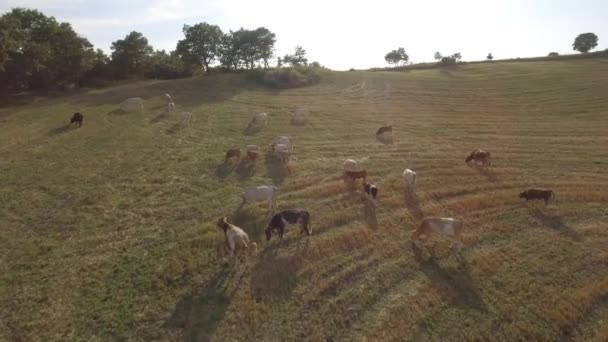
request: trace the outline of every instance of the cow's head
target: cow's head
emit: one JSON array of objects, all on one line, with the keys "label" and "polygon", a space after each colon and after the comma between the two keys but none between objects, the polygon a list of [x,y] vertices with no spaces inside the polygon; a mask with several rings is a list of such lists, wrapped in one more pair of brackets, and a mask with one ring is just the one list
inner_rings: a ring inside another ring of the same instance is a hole
[{"label": "cow's head", "polygon": [[223,230],[221,231],[226,232],[228,229],[229,223],[228,225],[227,218],[225,217],[218,219],[217,224],[218,229]]},{"label": "cow's head", "polygon": [[527,191],[524,191],[519,194],[519,198],[527,198]]}]

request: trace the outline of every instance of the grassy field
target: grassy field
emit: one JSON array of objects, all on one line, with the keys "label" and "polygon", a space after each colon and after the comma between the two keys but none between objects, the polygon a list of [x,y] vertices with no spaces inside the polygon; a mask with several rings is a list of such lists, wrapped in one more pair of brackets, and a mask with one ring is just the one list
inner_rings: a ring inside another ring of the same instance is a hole
[{"label": "grassy field", "polygon": [[[274,92],[247,83],[241,75],[218,75],[187,80],[142,82],[0,109],[0,340],[312,340],[604,340],[608,339],[608,59],[566,61],[476,64],[458,68],[392,72],[335,72],[317,86]],[[300,237],[292,226],[283,244],[264,242],[266,207],[250,204],[239,210],[239,194],[245,186],[275,184],[279,189],[277,210],[305,206],[312,214],[313,236]],[[295,138],[295,158],[290,176],[282,177],[275,164],[261,160],[255,168],[222,165],[224,149],[249,144],[267,145],[272,137],[283,132]],[[464,246],[460,259],[449,251],[450,241],[437,237],[434,248],[412,247],[410,233],[417,223],[428,215],[453,216],[465,220]],[[260,247],[259,255],[234,266],[217,249],[224,239],[213,224],[222,215],[244,228]],[[349,191],[339,177],[345,158],[359,159],[381,191],[375,217],[366,210],[360,193]],[[553,188],[558,204],[520,202],[517,193],[531,186]],[[489,172],[466,166],[463,159],[476,147],[492,151],[494,167]],[[193,112],[191,126],[181,127],[177,116],[162,115],[162,93],[173,93],[179,111]],[[263,110],[271,114],[268,127],[254,135],[243,134],[250,116]],[[119,101],[134,95],[147,99],[144,113],[117,113]],[[400,174],[406,167],[418,171],[416,196],[406,198]],[[298,105],[310,109],[310,123],[305,126],[290,126],[290,115]],[[392,123],[394,143],[386,146],[374,138],[377,127]],[[75,110],[86,115],[82,129],[64,127]]]}]

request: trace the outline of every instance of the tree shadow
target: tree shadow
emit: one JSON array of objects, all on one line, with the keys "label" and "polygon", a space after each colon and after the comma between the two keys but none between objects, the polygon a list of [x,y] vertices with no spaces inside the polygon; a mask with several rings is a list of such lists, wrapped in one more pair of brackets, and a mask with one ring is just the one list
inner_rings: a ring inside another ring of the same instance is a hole
[{"label": "tree shadow", "polygon": [[479,173],[481,175],[485,177],[491,182],[495,182],[497,181],[497,177],[494,171],[488,167],[481,167],[475,166],[475,167]]},{"label": "tree shadow", "polygon": [[166,134],[170,135],[174,135],[178,132],[183,129],[184,126],[182,124],[178,123],[175,123],[166,129]]},{"label": "tree shadow", "polygon": [[235,170],[235,171],[238,176],[239,181],[243,181],[255,175],[256,171],[256,163],[246,158],[240,161]]},{"label": "tree shadow", "polygon": [[284,167],[281,163],[279,159],[274,157],[271,152],[268,152],[265,159],[265,163],[266,171],[268,175],[272,180],[274,185],[280,185],[286,178],[287,174]]},{"label": "tree shadow", "polygon": [[63,134],[68,132],[71,131],[71,125],[69,124],[61,126],[55,128],[48,131],[48,136],[53,136]]},{"label": "tree shadow", "polygon": [[169,329],[175,330],[179,330],[183,340],[192,341],[207,341],[212,340],[213,335],[218,325],[223,319],[232,299],[238,288],[239,281],[234,279],[235,273],[232,269],[227,268],[214,275],[200,290],[182,297],[176,304],[173,312],[170,318],[165,322],[164,326]]},{"label": "tree shadow", "polygon": [[565,223],[559,215],[554,215],[548,214],[542,209],[536,207],[534,208],[529,208],[530,215],[534,217],[541,222],[543,226],[548,227],[558,232],[563,235],[568,237],[576,241],[581,241],[582,239],[579,233]]},{"label": "tree shadow", "polygon": [[298,250],[293,255],[281,256],[275,251],[278,246],[265,248],[251,272],[252,276],[250,281],[251,291],[258,302],[259,301],[267,298],[280,299],[285,299],[290,298],[293,291],[297,285],[297,273],[302,267],[304,263],[304,257],[305,251]]},{"label": "tree shadow", "polygon": [[218,178],[223,179],[224,179],[230,175],[234,170],[234,165],[229,163],[223,162],[216,167],[215,174]]},{"label": "tree shadow", "polygon": [[406,190],[405,197],[405,203],[408,210],[413,216],[417,218],[421,218],[425,215],[424,214],[421,208],[418,196],[414,193],[410,193]]},{"label": "tree shadow", "polygon": [[422,252],[416,244],[411,244],[416,260],[419,264],[422,272],[448,297],[456,304],[464,307],[473,308],[483,312],[487,312],[487,307],[478,291],[477,286],[471,277],[467,263],[459,259],[459,265],[456,267],[442,267],[437,263],[437,259],[433,256],[427,259],[422,256]]},{"label": "tree shadow", "polygon": [[376,140],[380,142],[385,145],[391,145],[394,143],[392,134],[388,134],[384,133],[385,134],[380,134],[376,135]]}]

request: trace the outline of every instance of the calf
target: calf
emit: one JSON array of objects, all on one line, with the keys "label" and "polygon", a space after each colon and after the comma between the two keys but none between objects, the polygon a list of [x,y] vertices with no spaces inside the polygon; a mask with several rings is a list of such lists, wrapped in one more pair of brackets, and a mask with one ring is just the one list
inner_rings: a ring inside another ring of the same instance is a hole
[{"label": "calf", "polygon": [[472,159],[474,162],[476,166],[479,162],[481,162],[482,166],[491,166],[491,156],[490,152],[489,152],[482,150],[477,149],[477,150],[472,151],[470,155],[465,159],[465,163],[469,163]]},{"label": "calf", "polygon": [[433,234],[438,234],[448,236],[457,242],[455,242],[459,252],[463,244],[461,236],[463,230],[464,224],[462,220],[452,218],[432,217],[425,217],[421,224],[412,234],[412,243],[422,235],[429,237]]},{"label": "calf", "polygon": [[360,170],[358,171],[344,171],[344,172],[343,176],[345,181],[349,180],[352,182],[356,181],[358,179],[362,179],[364,183],[368,182],[366,180],[367,174],[366,170]]},{"label": "calf", "polygon": [[81,127],[83,122],[83,116],[81,113],[77,112],[75,113],[74,113],[70,121],[70,125],[72,125],[73,124],[75,126]]},{"label": "calf", "polygon": [[525,201],[532,200],[544,200],[546,206],[547,205],[548,205],[549,200],[553,199],[555,202],[555,195],[553,191],[549,189],[544,189],[532,188],[524,191],[519,194],[519,198],[524,198],[527,200]]},{"label": "calf", "polygon": [[381,126],[376,133],[376,135],[380,135],[386,133],[392,133],[392,126]]},{"label": "calf", "polygon": [[247,234],[240,228],[227,222],[227,218],[225,217],[217,220],[217,227],[223,231],[225,236],[225,240],[226,244],[230,250],[230,257],[236,257],[235,252],[242,250],[247,249],[251,246],[253,254],[257,253],[257,244],[254,242],[250,244],[249,238]]},{"label": "calf", "polygon": [[240,149],[236,148],[232,148],[234,149],[228,149],[230,150],[226,151],[225,157],[225,161],[223,162],[227,163],[232,158],[240,159],[241,155],[241,153]]},{"label": "calf", "polygon": [[287,224],[300,224],[300,234],[306,233],[306,234],[311,236],[312,230],[309,226],[310,222],[310,216],[309,212],[304,209],[291,209],[280,212],[274,215],[270,221],[265,231],[267,240],[268,241],[270,240],[273,231],[278,232],[279,236],[281,240],[283,239],[284,231]]},{"label": "calf", "polygon": [[365,192],[368,196],[370,198],[373,200],[376,200],[377,198],[378,193],[378,189],[376,185],[371,182],[366,182],[363,186]]}]

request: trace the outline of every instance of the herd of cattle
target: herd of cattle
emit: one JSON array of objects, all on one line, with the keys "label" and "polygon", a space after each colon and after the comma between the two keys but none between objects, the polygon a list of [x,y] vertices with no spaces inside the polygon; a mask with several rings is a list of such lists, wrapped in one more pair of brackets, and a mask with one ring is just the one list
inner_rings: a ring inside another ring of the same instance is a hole
[{"label": "herd of cattle", "polygon": [[[248,202],[268,202],[268,216],[269,222],[265,230],[266,240],[270,240],[273,233],[277,234],[282,241],[287,224],[300,225],[300,234],[312,235],[310,224],[311,213],[306,210],[299,208],[285,210],[272,215],[278,191],[276,186],[263,185],[246,188],[241,194],[242,202],[240,208]],[[426,217],[412,234],[412,242],[416,241],[423,236],[427,238],[433,234],[440,234],[452,238],[458,251],[463,247],[462,234],[464,222],[459,219],[448,217]],[[251,241],[244,230],[228,222],[226,216],[217,221],[216,225],[224,233],[225,241],[225,247],[229,249],[231,257],[236,257],[238,253],[250,249],[257,253],[257,244]],[[362,189],[366,199],[375,206],[379,191],[378,186],[367,179],[368,174],[365,169],[360,169],[357,161],[348,158],[343,165],[343,180],[354,187],[357,180],[362,180]],[[290,172],[289,163],[294,152],[294,143],[290,136],[281,135],[274,138],[269,145],[271,156],[277,159],[282,170]],[[554,191],[547,189],[530,188],[520,193],[518,197],[528,200],[543,200],[546,206],[552,198],[555,202]],[[465,163],[473,162],[475,166],[489,167],[492,165],[490,152],[478,149],[471,152],[465,159]],[[258,130],[268,126],[268,113],[257,113],[247,125],[247,130]],[[120,103],[121,110],[126,112],[145,109],[143,99],[139,98],[129,98]],[[405,169],[402,174],[406,190],[410,196],[414,193],[417,173],[410,169]],[[245,156],[249,162],[255,162],[260,158],[261,148],[257,145],[246,145]],[[238,147],[226,150],[223,163],[228,164],[232,159],[241,160],[241,151]],[[292,117],[291,123],[297,125],[307,123],[306,113],[302,108],[298,108]],[[166,102],[165,113],[175,112],[175,104],[170,94],[164,94]],[[377,129],[376,136],[380,138],[392,135],[392,126],[384,126]],[[83,123],[84,117],[81,113],[74,113],[69,123],[81,127]],[[181,112],[182,124],[188,125],[193,115],[189,112]]]}]

